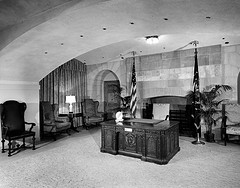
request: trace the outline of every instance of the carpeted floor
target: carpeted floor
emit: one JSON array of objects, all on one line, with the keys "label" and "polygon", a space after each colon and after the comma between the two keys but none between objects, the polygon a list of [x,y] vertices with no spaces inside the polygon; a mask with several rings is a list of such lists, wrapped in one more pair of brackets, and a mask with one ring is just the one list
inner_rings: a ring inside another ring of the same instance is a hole
[{"label": "carpeted floor", "polygon": [[221,142],[211,143],[207,143],[204,145],[194,145],[190,143],[195,139],[187,137],[180,137],[180,147],[181,149],[167,165],[159,165],[152,163],[144,162],[139,159],[118,155],[117,156],[100,152],[100,128],[94,128],[90,130],[83,130],[79,133],[75,133],[70,136],[64,136],[54,142],[48,142],[37,145],[37,149],[33,151],[30,149],[22,151],[15,155],[9,158],[6,153],[0,155],[0,188],[35,188],[41,188],[45,187],[50,188],[89,188],[99,187],[110,188],[119,187],[130,188],[134,187],[139,188],[160,188],[189,188],[205,187],[218,188],[236,188],[240,187],[240,145],[231,143],[225,146]]}]

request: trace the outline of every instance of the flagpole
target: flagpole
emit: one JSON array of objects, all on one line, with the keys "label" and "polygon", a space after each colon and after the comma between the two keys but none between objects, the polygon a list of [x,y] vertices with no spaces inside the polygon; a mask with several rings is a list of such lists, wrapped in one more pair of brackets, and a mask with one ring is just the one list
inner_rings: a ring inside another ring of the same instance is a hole
[{"label": "flagpole", "polygon": [[130,87],[131,91],[130,91],[131,93],[130,94],[131,98],[130,103],[130,109],[131,113],[134,118],[136,117],[137,99],[136,82],[135,64],[135,53],[137,52],[133,51],[132,54],[133,52],[133,61],[132,70],[131,85],[131,89]]},{"label": "flagpole", "polygon": [[201,141],[200,140],[200,128],[201,128],[199,115],[200,109],[200,100],[199,83],[199,74],[198,69],[197,48],[198,41],[194,41],[190,43],[196,46],[195,47],[194,53],[195,55],[194,74],[193,83],[194,89],[193,108],[194,106],[193,112],[194,124],[196,128],[197,134],[197,139],[191,143],[196,145],[199,144],[204,145],[205,143]]}]

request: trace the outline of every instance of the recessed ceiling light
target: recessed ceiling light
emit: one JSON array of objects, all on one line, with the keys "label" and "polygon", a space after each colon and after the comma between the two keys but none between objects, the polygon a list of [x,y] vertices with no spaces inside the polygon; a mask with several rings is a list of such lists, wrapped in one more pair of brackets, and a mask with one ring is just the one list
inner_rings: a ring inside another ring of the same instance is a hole
[{"label": "recessed ceiling light", "polygon": [[225,42],[225,44],[229,44],[229,42]]},{"label": "recessed ceiling light", "polygon": [[104,30],[106,30],[105,26],[103,29]]},{"label": "recessed ceiling light", "polygon": [[80,35],[81,39],[83,36],[84,35]]},{"label": "recessed ceiling light", "polygon": [[46,54],[49,52],[45,51],[45,55]]},{"label": "recessed ceiling light", "polygon": [[222,40],[226,39],[224,38],[223,36]]},{"label": "recessed ceiling light", "polygon": [[64,43],[61,43],[61,45],[64,45]]},{"label": "recessed ceiling light", "polygon": [[169,18],[165,18],[163,19],[167,21],[168,19]]},{"label": "recessed ceiling light", "polygon": [[211,17],[209,16],[207,16],[206,19],[211,19]]},{"label": "recessed ceiling light", "polygon": [[135,22],[130,22],[131,25],[135,24],[133,23]]}]

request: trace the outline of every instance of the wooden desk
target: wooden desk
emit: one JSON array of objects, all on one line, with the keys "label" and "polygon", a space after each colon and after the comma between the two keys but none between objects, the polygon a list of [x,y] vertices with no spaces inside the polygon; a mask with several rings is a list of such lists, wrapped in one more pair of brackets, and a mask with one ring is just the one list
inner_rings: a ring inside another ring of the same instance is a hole
[{"label": "wooden desk", "polygon": [[178,122],[161,120],[156,121],[143,119],[131,119],[129,120],[125,120],[121,123],[116,123],[115,120],[112,120],[101,123],[102,126],[101,131],[101,152],[104,152],[116,155],[116,154],[120,154],[133,157],[141,158],[141,160],[146,161],[153,162],[159,164],[167,164],[172,157],[180,150],[179,143],[179,127]]}]

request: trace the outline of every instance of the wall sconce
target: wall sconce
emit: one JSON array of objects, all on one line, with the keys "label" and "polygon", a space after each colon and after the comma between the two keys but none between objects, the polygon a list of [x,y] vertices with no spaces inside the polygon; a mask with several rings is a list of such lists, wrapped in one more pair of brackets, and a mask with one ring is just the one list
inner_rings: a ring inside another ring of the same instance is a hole
[{"label": "wall sconce", "polygon": [[66,96],[66,103],[69,103],[69,113],[72,113],[72,104],[76,102],[76,97],[71,95],[70,96]]},{"label": "wall sconce", "polygon": [[145,39],[146,37],[146,42],[149,44],[155,44],[159,42],[159,37],[156,35],[152,36],[146,36]]}]

